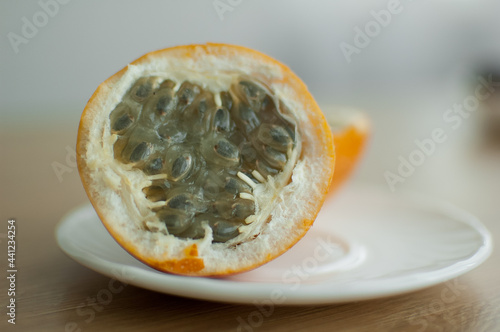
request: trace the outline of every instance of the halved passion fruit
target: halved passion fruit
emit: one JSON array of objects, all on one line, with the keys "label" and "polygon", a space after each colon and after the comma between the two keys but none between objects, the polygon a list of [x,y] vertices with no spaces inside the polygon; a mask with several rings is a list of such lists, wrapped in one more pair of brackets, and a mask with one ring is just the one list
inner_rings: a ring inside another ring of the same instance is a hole
[{"label": "halved passion fruit", "polygon": [[334,149],[332,135],[324,116],[300,79],[282,64],[256,51],[232,45],[208,44],[175,47],[150,53],[133,62],[100,85],[88,103],[81,117],[77,146],[78,165],[83,184],[94,207],[107,229],[122,247],[141,261],[161,271],[187,275],[224,275],[254,268],[280,255],[297,242],[311,226],[327,194],[334,167]]}]

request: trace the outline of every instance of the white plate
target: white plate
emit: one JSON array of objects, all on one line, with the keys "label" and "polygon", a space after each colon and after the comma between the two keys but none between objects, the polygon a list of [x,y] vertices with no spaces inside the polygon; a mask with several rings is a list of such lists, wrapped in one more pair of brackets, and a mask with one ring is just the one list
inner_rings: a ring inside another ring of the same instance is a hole
[{"label": "white plate", "polygon": [[87,205],[72,212],[61,221],[56,230],[57,241],[64,252],[82,264],[100,273],[137,286],[169,294],[209,300],[243,303],[312,304],[335,303],[393,295],[424,288],[456,277],[476,267],[486,260],[492,249],[491,236],[484,226],[472,215],[448,204],[413,195],[389,194],[387,190],[362,187],[350,187],[326,201],[313,227],[300,242],[283,255],[271,262],[252,271],[224,278],[183,277],[159,272],[143,264],[131,256],[118,245],[105,229],[91,206]]}]

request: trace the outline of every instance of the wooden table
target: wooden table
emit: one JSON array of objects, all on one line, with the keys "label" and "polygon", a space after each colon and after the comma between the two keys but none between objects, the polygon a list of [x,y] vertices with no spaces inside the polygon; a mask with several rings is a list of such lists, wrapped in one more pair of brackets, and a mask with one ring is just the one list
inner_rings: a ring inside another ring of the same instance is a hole
[{"label": "wooden table", "polygon": [[[7,323],[6,308],[8,301],[6,277],[2,277],[0,297],[1,308],[0,331],[244,331],[500,331],[500,250],[497,246],[489,260],[477,269],[449,282],[413,293],[375,300],[333,305],[276,307],[272,315],[264,318],[262,324],[251,329],[242,327],[239,322],[248,318],[257,308],[252,305],[237,305],[196,300],[156,293],[129,285],[122,288],[115,284],[117,291],[107,305],[99,305],[95,300],[100,291],[109,287],[110,279],[82,266],[65,255],[57,246],[54,235],[55,225],[69,210],[87,201],[71,153],[75,144],[76,125],[63,132],[59,126],[28,130],[3,129],[0,134],[1,169],[0,182],[0,212],[1,270],[7,271],[6,236],[8,218],[15,218],[17,230],[16,237],[16,326]],[[490,230],[496,240],[500,239],[500,222],[499,218],[500,188],[499,183],[488,188],[487,192],[455,192],[454,201],[478,216]],[[498,181],[498,163],[494,168],[489,161],[488,167],[480,170],[482,179],[495,174]]]}]

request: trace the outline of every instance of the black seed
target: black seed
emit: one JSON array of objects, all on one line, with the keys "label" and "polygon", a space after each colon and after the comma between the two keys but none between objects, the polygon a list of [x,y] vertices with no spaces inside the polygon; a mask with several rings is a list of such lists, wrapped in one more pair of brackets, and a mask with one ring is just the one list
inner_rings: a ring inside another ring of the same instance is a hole
[{"label": "black seed", "polygon": [[190,169],[192,164],[192,160],[191,156],[187,155],[185,155],[178,157],[174,162],[172,168],[172,177],[177,180],[183,177],[188,173]]},{"label": "black seed", "polygon": [[273,148],[278,150],[282,152],[286,152],[293,143],[291,138],[287,131],[283,127],[276,125],[264,124],[259,127],[258,136],[259,140],[265,144],[270,146]]},{"label": "black seed", "polygon": [[227,92],[222,92],[220,95],[221,99],[221,102],[222,106],[229,110],[230,110],[233,104],[233,101],[231,95]]},{"label": "black seed", "polygon": [[261,107],[261,111],[271,111],[266,109],[269,108],[270,108],[275,105],[274,104],[272,98],[270,96],[266,95],[264,99],[262,100]]},{"label": "black seed", "polygon": [[295,129],[290,126],[285,126],[285,129],[291,138],[292,142],[295,142]]},{"label": "black seed", "polygon": [[147,84],[140,85],[136,91],[135,95],[139,98],[143,99],[144,98],[145,98],[150,94],[151,90],[151,85],[146,83]]},{"label": "black seed", "polygon": [[257,170],[265,177],[268,175],[274,176],[275,175],[280,171],[268,165],[265,161],[261,160],[257,160],[256,163]]},{"label": "black seed", "polygon": [[230,116],[228,111],[224,109],[220,108],[218,109],[217,109],[214,115],[213,124],[214,129],[217,131],[229,131],[230,129]]},{"label": "black seed", "polygon": [[271,129],[270,135],[271,133],[271,138],[277,143],[284,145],[288,145],[290,141],[290,137],[284,128],[277,126],[276,126]]},{"label": "black seed", "polygon": [[183,142],[187,135],[187,133],[185,132],[180,131],[178,127],[169,123],[164,125],[163,125],[158,128],[158,135],[169,142],[170,143],[179,143]]},{"label": "black seed", "polygon": [[265,97],[263,101],[261,106],[261,110],[259,112],[259,119],[260,119],[262,123],[278,123],[281,117],[276,108],[274,101],[271,97],[267,96]]},{"label": "black seed", "polygon": [[239,117],[243,124],[244,128],[244,130],[248,133],[252,131],[260,125],[260,121],[254,111],[248,106],[244,104],[240,104],[239,109]]},{"label": "black seed", "polygon": [[226,183],[224,189],[228,192],[235,195],[241,192],[245,192],[250,193],[251,189],[247,184],[242,182],[242,181],[232,177],[227,177],[226,179]]},{"label": "black seed", "polygon": [[248,81],[241,81],[239,83],[242,89],[248,97],[255,97],[257,94],[257,90],[255,86],[251,83]]},{"label": "black seed", "polygon": [[153,91],[156,87],[156,84],[160,82],[158,77],[151,76],[149,77],[144,77],[139,79],[135,82],[134,86],[131,91],[130,94],[133,99],[138,102],[143,102],[146,98],[150,96]]},{"label": "black seed", "polygon": [[223,122],[226,118],[224,109],[219,108],[216,112],[214,118],[214,122],[217,123]]},{"label": "black seed", "polygon": [[221,220],[216,222],[212,225],[212,226],[214,242],[225,242],[239,235],[240,233],[238,229],[240,225],[231,223],[227,221]]},{"label": "black seed", "polygon": [[253,110],[246,105],[242,104],[240,107],[240,118],[245,121],[247,121],[252,120],[255,116],[255,114]]},{"label": "black seed", "polygon": [[146,173],[151,175],[154,174],[158,174],[161,170],[163,166],[163,162],[162,158],[154,158],[145,169],[145,171]]},{"label": "black seed", "polygon": [[282,169],[286,163],[287,159],[286,154],[285,154],[274,149],[268,146],[266,146],[264,150],[264,156],[267,162],[273,167],[277,168]]},{"label": "black seed", "polygon": [[216,153],[221,157],[226,159],[230,159],[234,160],[239,158],[239,152],[236,146],[226,140],[222,139],[218,141],[218,142],[214,147]]},{"label": "black seed", "polygon": [[228,182],[227,180],[225,187],[225,190],[231,193],[236,195],[237,194],[240,192],[240,188],[239,184],[237,180],[233,178],[228,178]]},{"label": "black seed", "polygon": [[111,113],[109,117],[111,124],[111,133],[123,134],[124,131],[132,126],[133,122],[138,118],[139,114],[139,109],[130,106],[124,103],[119,103]]},{"label": "black seed", "polygon": [[241,89],[249,104],[254,110],[259,111],[262,105],[262,102],[267,95],[265,91],[261,88],[255,84],[249,81],[241,81],[239,84]]},{"label": "black seed", "polygon": [[186,82],[181,85],[177,94],[179,100],[179,104],[186,105],[186,104],[190,104],[200,92],[200,88],[197,86],[187,82]]},{"label": "black seed", "polygon": [[141,142],[143,143],[138,144],[131,154],[129,158],[130,162],[137,162],[143,160],[147,158],[151,152],[151,146],[150,144],[146,142]]},{"label": "black seed", "polygon": [[213,210],[214,214],[221,218],[226,219],[227,219],[231,218],[232,214],[231,200],[233,199],[233,196],[227,197],[227,195],[220,197],[219,198],[219,199],[213,203],[212,208],[212,212]]},{"label": "black seed", "polygon": [[249,81],[242,81],[239,83],[241,87],[247,97],[252,99],[256,99],[260,97],[265,95],[265,92],[259,87],[253,83]]},{"label": "black seed", "polygon": [[162,158],[157,158],[153,160],[150,165],[150,168],[154,170],[160,170],[162,168],[163,162]]},{"label": "black seed", "polygon": [[168,96],[164,96],[160,97],[156,105],[156,109],[159,113],[163,115],[167,113],[169,107],[172,100],[172,97],[167,95]]},{"label": "black seed", "polygon": [[118,132],[122,131],[126,129],[132,124],[134,119],[132,117],[130,114],[123,114],[114,124],[112,128],[113,133],[114,132]]},{"label": "black seed", "polygon": [[193,203],[186,194],[180,194],[168,200],[168,206],[173,209],[184,210],[188,210],[186,209],[193,207]]},{"label": "black seed", "polygon": [[178,238],[183,238],[198,239],[203,238],[205,234],[205,231],[200,223],[196,223],[196,219],[190,226],[187,230],[176,236],[180,237]]},{"label": "black seed", "polygon": [[118,138],[114,144],[113,147],[114,157],[122,162],[127,163],[128,163],[128,159],[129,158],[124,155],[124,151],[127,146],[128,141],[128,137],[124,136],[118,136]]},{"label": "black seed", "polygon": [[240,151],[244,161],[250,163],[254,163],[257,157],[257,153],[250,143],[247,142],[240,145]]},{"label": "black seed", "polygon": [[184,103],[188,103],[189,102],[193,99],[194,95],[194,94],[193,90],[189,88],[185,88],[182,92],[180,96],[180,101]]},{"label": "black seed", "polygon": [[207,103],[207,101],[205,100],[201,100],[198,105],[198,111],[203,114],[207,109],[208,108]]},{"label": "black seed", "polygon": [[238,202],[233,204],[232,209],[232,215],[236,218],[244,220],[245,219],[249,216],[254,214],[255,212],[255,206],[254,202],[250,200],[245,200],[243,199]]},{"label": "black seed", "polygon": [[164,222],[170,234],[176,235],[181,233],[188,229],[191,224],[192,219],[186,216],[187,215],[173,213],[170,211],[160,211],[158,214],[160,221]]}]

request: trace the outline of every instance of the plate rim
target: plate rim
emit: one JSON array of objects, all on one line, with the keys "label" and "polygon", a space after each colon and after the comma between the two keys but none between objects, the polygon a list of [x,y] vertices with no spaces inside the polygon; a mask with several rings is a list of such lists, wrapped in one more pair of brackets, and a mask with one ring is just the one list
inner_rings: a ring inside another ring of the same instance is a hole
[{"label": "plate rim", "polygon": [[[88,252],[83,252],[68,239],[64,235],[64,231],[71,223],[75,223],[79,215],[85,213],[96,212],[90,203],[85,203],[69,211],[58,223],[55,229],[56,241],[61,250],[71,258],[82,265],[94,271],[104,275],[135,286],[167,294],[197,299],[220,302],[246,304],[272,300],[271,296],[281,297],[282,303],[274,303],[278,305],[298,305],[343,303],[392,296],[416,291],[448,281],[474,269],[488,259],[492,252],[493,246],[493,240],[491,234],[481,221],[471,213],[443,200],[434,200],[427,195],[412,192],[398,193],[397,199],[407,201],[410,196],[419,207],[432,208],[440,210],[455,221],[464,223],[473,228],[481,236],[482,244],[472,256],[436,270],[418,273],[418,280],[414,275],[393,277],[398,283],[390,283],[390,287],[380,285],[376,288],[359,290],[359,284],[356,292],[346,292],[342,294],[332,294],[323,282],[315,284],[299,284],[299,289],[292,290],[290,284],[275,282],[259,282],[228,280],[222,278],[204,277],[188,277],[164,273],[153,269],[146,265],[142,268],[107,260]],[[357,186],[350,187],[351,190],[375,190],[373,186]],[[387,280],[392,278],[383,278],[383,284],[388,285]],[[410,287],[406,278],[413,281]],[[372,279],[371,284],[378,283]]]}]

